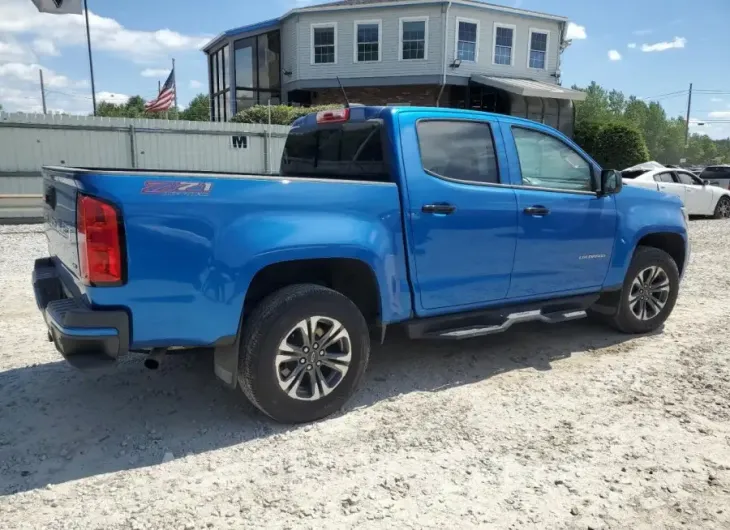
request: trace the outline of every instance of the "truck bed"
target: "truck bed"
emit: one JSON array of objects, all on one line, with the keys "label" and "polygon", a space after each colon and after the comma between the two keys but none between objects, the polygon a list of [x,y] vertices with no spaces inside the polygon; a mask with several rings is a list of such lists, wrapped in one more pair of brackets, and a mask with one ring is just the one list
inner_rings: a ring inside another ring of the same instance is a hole
[{"label": "truck bed", "polygon": [[[256,273],[285,254],[288,259],[318,259],[342,256],[359,257],[374,264],[385,291],[381,295],[388,308],[388,318],[410,315],[410,302],[403,245],[403,229],[397,185],[389,183],[225,173],[46,167],[44,171],[44,214],[50,254],[69,296],[81,298],[92,308],[123,308],[130,313],[131,350],[167,346],[207,346],[227,341],[237,332],[247,288]],[[88,287],[79,280],[78,254],[76,250],[76,201],[79,194],[96,197],[116,206],[122,218],[126,273],[124,284],[116,287]],[[162,345],[158,337],[166,337]]]}]

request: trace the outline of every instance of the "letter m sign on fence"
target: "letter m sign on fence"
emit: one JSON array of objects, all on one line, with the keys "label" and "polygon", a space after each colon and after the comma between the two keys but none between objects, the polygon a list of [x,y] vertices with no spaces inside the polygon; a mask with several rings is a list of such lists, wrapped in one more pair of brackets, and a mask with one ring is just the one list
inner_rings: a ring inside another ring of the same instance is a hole
[{"label": "letter m sign on fence", "polygon": [[235,149],[246,149],[248,146],[248,138],[245,136],[232,136],[231,138],[232,144],[231,142],[231,147]]}]

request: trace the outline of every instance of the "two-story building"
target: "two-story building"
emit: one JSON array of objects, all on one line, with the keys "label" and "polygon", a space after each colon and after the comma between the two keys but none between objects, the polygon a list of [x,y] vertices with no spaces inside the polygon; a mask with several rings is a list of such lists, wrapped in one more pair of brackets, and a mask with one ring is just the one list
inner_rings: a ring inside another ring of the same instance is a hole
[{"label": "two-story building", "polygon": [[342,0],[325,4],[295,9],[278,18],[226,31],[203,48],[209,59],[209,78],[213,121],[227,120],[239,110],[253,105],[287,103],[307,106],[343,102],[339,81],[343,85],[351,102],[373,105],[419,105],[470,108],[527,117],[553,126],[572,135],[574,117],[572,101],[584,99],[584,93],[560,87],[561,53],[569,43],[566,39],[567,19],[563,17],[490,4],[475,0]]}]

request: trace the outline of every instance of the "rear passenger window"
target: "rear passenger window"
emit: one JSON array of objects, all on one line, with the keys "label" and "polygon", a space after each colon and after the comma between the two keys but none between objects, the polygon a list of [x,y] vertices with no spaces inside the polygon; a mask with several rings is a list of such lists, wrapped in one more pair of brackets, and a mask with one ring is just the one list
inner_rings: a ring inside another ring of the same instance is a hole
[{"label": "rear passenger window", "polygon": [[495,151],[489,123],[479,122],[435,120],[417,122],[417,129],[421,160],[424,170],[437,176],[478,183],[499,183],[499,174]]},{"label": "rear passenger window", "polygon": [[654,179],[658,182],[671,183],[675,183],[675,181],[671,173],[667,172],[663,173],[661,173],[657,175],[655,175]]}]

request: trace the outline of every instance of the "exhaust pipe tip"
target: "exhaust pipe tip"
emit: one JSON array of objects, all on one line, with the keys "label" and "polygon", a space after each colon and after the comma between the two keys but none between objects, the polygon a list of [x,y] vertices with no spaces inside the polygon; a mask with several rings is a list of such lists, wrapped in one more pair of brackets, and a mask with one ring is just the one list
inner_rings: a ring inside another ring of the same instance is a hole
[{"label": "exhaust pipe tip", "polygon": [[166,353],[166,349],[153,349],[144,361],[144,367],[150,370],[156,370],[160,367],[162,360]]},{"label": "exhaust pipe tip", "polygon": [[156,359],[147,358],[144,362],[144,367],[150,370],[156,370],[158,369],[160,365],[160,361]]}]

